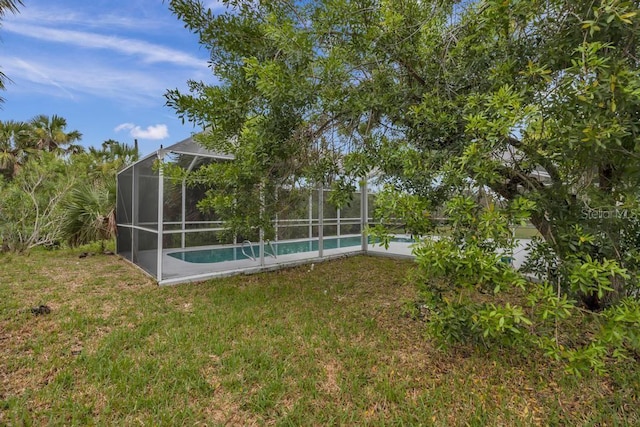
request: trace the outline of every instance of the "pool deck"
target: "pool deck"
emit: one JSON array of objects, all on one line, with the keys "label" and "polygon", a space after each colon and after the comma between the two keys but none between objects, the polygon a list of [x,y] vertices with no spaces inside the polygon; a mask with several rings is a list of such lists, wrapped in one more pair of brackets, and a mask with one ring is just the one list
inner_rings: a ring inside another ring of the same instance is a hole
[{"label": "pool deck", "polygon": [[[251,274],[302,265],[308,265],[342,257],[367,254],[365,255],[413,259],[412,248],[413,244],[406,242],[390,242],[388,249],[378,245],[369,244],[366,252],[359,246],[354,246],[332,249],[325,249],[321,258],[318,251],[313,251],[282,255],[275,258],[271,256],[265,256],[263,264],[260,259],[252,260],[248,258],[212,263],[193,263],[184,261],[168,255],[181,249],[163,249],[163,278],[157,282],[161,285],[168,285],[206,280],[212,278],[243,274]],[[527,255],[526,247],[531,239],[520,239],[512,255],[514,268],[519,268],[523,263]],[[152,259],[156,258],[155,251],[141,251],[138,255],[140,261],[146,261],[146,265],[153,265]],[[188,250],[194,250],[211,249],[211,247],[188,248]]]},{"label": "pool deck", "polygon": [[169,256],[168,253],[176,252],[175,249],[163,251],[163,279],[158,282],[162,285],[198,281],[216,277],[221,277],[240,274],[251,274],[263,271],[271,271],[283,268],[323,261],[363,253],[358,246],[323,250],[323,257],[319,257],[319,251],[300,252],[292,254],[280,255],[276,258],[266,255],[263,264],[259,258],[252,260],[248,258],[231,261],[227,261],[212,263],[191,263]]}]

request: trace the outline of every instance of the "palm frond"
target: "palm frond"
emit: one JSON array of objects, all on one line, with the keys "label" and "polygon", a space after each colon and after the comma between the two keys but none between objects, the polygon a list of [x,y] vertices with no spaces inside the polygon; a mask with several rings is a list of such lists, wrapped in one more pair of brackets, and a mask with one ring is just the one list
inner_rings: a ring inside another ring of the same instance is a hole
[{"label": "palm frond", "polygon": [[72,246],[113,238],[116,233],[115,210],[115,195],[110,187],[105,185],[92,185],[84,184],[77,187],[72,190],[64,206],[65,212],[65,219],[63,230],[65,237]]}]

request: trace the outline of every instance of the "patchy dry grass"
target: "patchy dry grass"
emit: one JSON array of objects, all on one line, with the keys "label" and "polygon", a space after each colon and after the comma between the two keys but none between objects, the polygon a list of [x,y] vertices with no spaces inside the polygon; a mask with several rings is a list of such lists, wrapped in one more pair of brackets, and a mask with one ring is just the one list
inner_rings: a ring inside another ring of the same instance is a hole
[{"label": "patchy dry grass", "polygon": [[[637,365],[619,366],[607,377],[569,378],[545,358],[535,354],[525,357],[498,350],[483,352],[462,345],[447,352],[436,351],[423,336],[424,325],[402,315],[404,303],[415,297],[413,285],[404,284],[411,262],[377,258],[357,257],[316,265],[312,272],[303,267],[278,272],[160,288],[133,267],[114,256],[96,256],[80,259],[73,251],[34,252],[27,256],[0,255],[0,425],[46,424],[157,425],[323,425],[327,424],[488,425],[639,425],[640,370]],[[28,309],[45,303],[53,309],[49,315],[35,316]]]}]

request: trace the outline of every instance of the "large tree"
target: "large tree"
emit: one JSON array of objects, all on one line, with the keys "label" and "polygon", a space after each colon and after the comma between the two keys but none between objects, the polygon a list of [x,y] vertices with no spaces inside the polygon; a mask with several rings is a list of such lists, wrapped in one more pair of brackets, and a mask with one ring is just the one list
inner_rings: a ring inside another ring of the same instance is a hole
[{"label": "large tree", "polygon": [[[267,208],[256,195],[269,183],[283,183],[292,177],[328,181],[341,174],[336,183],[341,189],[374,170],[385,184],[384,199],[393,210],[380,209],[380,217],[403,217],[408,227],[422,233],[429,228],[429,213],[445,203],[450,222],[446,239],[425,239],[416,252],[427,282],[438,276],[446,287],[431,285],[427,294],[434,305],[434,330],[446,337],[501,341],[520,336],[529,321],[520,307],[462,299],[474,289],[494,293],[516,284],[531,293],[528,317],[540,316],[540,331],[548,318],[559,319],[571,311],[570,298],[579,298],[592,311],[610,307],[603,319],[640,323],[640,308],[627,297],[638,297],[638,220],[640,101],[638,2],[615,0],[530,0],[428,1],[412,0],[229,1],[229,12],[216,16],[196,0],[172,0],[170,6],[211,52],[211,65],[221,84],[190,83],[191,95],[170,91],[167,100],[183,117],[201,124],[211,130],[200,140],[209,147],[234,153],[239,161],[222,167],[226,173],[210,175],[226,193],[212,191],[203,205],[221,206],[247,194],[242,212],[229,210],[229,216],[263,214]],[[529,285],[514,271],[503,266],[499,252],[513,246],[512,226],[529,218],[543,237],[534,248],[530,266],[541,278],[543,285]],[[593,362],[612,341],[620,348],[640,350],[637,338],[609,333],[612,328],[603,326],[598,337],[582,350],[566,357]],[[563,350],[556,333],[555,342],[538,341],[557,355]],[[459,304],[453,304],[441,294],[450,288],[460,292]]]},{"label": "large tree", "polygon": [[[317,140],[309,130],[309,115],[316,100],[312,82],[308,78],[314,55],[312,39],[296,29],[304,23],[297,20],[297,10],[284,3],[274,2],[251,3],[247,2],[234,3],[235,10],[217,17],[197,2],[170,2],[171,9],[184,19],[189,27],[200,34],[201,42],[210,49],[212,63],[222,79],[222,84],[212,87],[200,82],[189,82],[195,96],[182,95],[177,91],[170,91],[167,102],[174,106],[183,117],[207,128],[207,132],[199,136],[202,142],[215,150],[236,155],[236,162],[219,163],[198,169],[200,176],[193,179],[197,182],[205,177],[216,190],[209,192],[209,197],[201,203],[201,208],[213,208],[227,219],[227,223],[235,234],[252,237],[260,226],[272,233],[270,219],[275,212],[291,205],[285,198],[262,198],[260,194],[273,194],[274,187],[284,185],[290,188],[297,186],[313,171]],[[295,26],[289,21],[296,18]]]}]

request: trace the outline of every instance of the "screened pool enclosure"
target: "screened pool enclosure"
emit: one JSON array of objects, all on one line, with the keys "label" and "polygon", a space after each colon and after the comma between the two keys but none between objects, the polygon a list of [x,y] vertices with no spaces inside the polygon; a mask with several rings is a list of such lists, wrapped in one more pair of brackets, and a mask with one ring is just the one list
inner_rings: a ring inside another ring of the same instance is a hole
[{"label": "screened pool enclosure", "polygon": [[117,251],[119,255],[135,264],[152,276],[161,284],[168,284],[200,280],[217,276],[253,272],[312,262],[349,254],[367,253],[372,249],[364,233],[365,227],[372,217],[374,194],[368,190],[365,182],[354,195],[348,207],[338,209],[328,202],[331,191],[314,186],[309,188],[281,189],[277,191],[296,192],[296,204],[270,218],[273,239],[266,240],[264,231],[258,228],[248,236],[231,235],[215,212],[202,213],[196,206],[207,188],[189,185],[174,178],[165,177],[157,162],[175,163],[190,171],[212,162],[233,162],[233,157],[203,149],[192,137],[150,154],[118,174],[117,185]]}]

